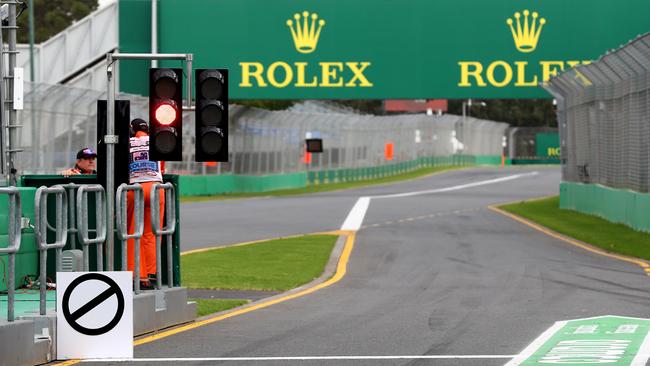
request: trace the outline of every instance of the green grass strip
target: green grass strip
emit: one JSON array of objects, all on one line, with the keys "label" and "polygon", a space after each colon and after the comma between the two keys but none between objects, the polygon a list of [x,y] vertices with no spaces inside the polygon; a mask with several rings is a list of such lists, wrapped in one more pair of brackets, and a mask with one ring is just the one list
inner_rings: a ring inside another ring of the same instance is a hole
[{"label": "green grass strip", "polygon": [[363,187],[396,182],[414,179],[441,172],[469,167],[468,165],[462,166],[456,166],[446,165],[444,166],[428,167],[417,169],[407,173],[396,175],[375,179],[362,180],[351,182],[344,182],[321,184],[312,185],[302,188],[289,189],[255,193],[232,193],[204,196],[180,196],[180,202],[194,202],[212,200],[259,197],[278,196],[287,196],[325,192]]},{"label": "green grass strip", "polygon": [[191,301],[195,301],[197,304],[197,316],[200,317],[211,314],[230,309],[243,305],[249,302],[248,300],[232,299],[210,299],[190,298]]},{"label": "green grass strip", "polygon": [[338,237],[331,235],[308,235],[303,237],[273,240],[261,243],[218,249],[181,256],[181,264],[183,285],[189,288],[212,289],[264,290],[285,291],[307,283],[321,275],[328,260],[335,243]]},{"label": "green grass strip", "polygon": [[603,249],[607,251],[644,259],[650,260],[650,234],[636,231],[622,224],[616,224],[595,216],[584,214],[570,210],[563,210],[559,208],[559,196],[549,198],[505,205],[498,207],[504,210],[523,217],[560,233]]}]

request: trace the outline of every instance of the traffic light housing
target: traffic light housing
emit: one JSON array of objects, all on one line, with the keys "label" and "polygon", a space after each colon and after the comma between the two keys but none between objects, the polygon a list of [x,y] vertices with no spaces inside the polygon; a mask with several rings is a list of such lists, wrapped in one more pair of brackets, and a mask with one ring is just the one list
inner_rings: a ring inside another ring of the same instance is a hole
[{"label": "traffic light housing", "polygon": [[182,68],[150,68],[149,73],[149,96],[150,100],[149,107],[149,140],[149,159],[155,161],[182,161],[182,102],[183,80]]},{"label": "traffic light housing", "polygon": [[195,144],[195,161],[200,162],[228,162],[228,69],[195,69],[196,86],[195,131],[196,135]]}]

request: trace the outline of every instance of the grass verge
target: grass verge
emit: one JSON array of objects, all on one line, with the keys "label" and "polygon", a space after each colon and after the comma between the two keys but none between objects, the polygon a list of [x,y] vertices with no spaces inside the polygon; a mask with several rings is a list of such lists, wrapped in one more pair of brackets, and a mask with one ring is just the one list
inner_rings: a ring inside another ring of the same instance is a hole
[{"label": "grass verge", "polygon": [[241,299],[208,299],[192,298],[189,300],[197,302],[197,316],[200,317],[211,314],[237,307],[245,304],[249,302],[248,300]]},{"label": "grass verge", "polygon": [[648,243],[650,239],[650,234],[636,231],[622,224],[616,224],[595,216],[584,214],[570,210],[563,210],[559,208],[559,196],[543,199],[498,206],[504,210],[523,217],[560,233],[603,249],[607,251],[644,259],[650,260],[650,247]]},{"label": "grass verge", "polygon": [[419,178],[435,173],[470,167],[468,166],[438,166],[436,167],[430,167],[422,168],[406,173],[382,178],[350,182],[331,183],[325,184],[312,185],[302,188],[279,190],[255,193],[232,193],[216,195],[202,196],[180,196],[180,202],[194,202],[212,200],[274,196],[285,196],[326,192],[338,190],[357,188],[374,185],[383,184]]},{"label": "grass verge", "polygon": [[328,260],[335,243],[338,237],[333,235],[309,235],[300,237],[273,240],[256,244],[235,247],[223,248],[181,256],[181,264],[183,285],[189,288],[210,289],[265,290],[285,291],[307,283],[321,275]]}]

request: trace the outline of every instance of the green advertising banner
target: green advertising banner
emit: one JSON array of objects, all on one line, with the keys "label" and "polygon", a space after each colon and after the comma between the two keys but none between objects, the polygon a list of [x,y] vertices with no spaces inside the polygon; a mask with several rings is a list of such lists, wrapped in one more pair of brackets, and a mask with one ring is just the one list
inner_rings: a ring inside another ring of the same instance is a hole
[{"label": "green advertising banner", "polygon": [[560,159],[560,142],[559,135],[556,131],[551,133],[536,133],[536,156],[542,158],[553,158]]},{"label": "green advertising banner", "polygon": [[[538,85],[553,75],[576,64],[588,62],[650,30],[650,0],[405,0],[319,0],[165,0],[158,2],[158,51],[162,53],[194,53],[195,68],[227,67],[230,71],[231,99],[316,99],[525,98],[551,97]],[[120,52],[151,52],[151,8],[149,0],[120,0]],[[120,66],[122,91],[146,94],[145,62],[131,61]]]}]

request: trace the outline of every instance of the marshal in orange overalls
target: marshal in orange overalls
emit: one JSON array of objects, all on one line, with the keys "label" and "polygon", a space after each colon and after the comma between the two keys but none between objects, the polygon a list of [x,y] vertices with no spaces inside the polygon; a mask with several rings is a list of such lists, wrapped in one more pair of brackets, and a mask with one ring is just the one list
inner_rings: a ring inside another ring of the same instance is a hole
[{"label": "marshal in orange overalls", "polygon": [[[147,282],[150,275],[155,277],[156,273],[156,243],[155,236],[152,230],[151,221],[151,202],[150,198],[152,186],[156,183],[162,183],[162,177],[158,162],[149,162],[149,137],[147,133],[142,131],[137,131],[135,137],[130,139],[130,155],[129,178],[130,184],[138,183],[142,186],[144,195],[144,226],[143,235],[140,241],[140,280]],[[134,214],[134,192],[128,191],[127,197],[128,233],[132,233],[135,227]],[[129,239],[127,243],[127,269],[134,272],[134,251],[135,239]],[[164,217],[165,199],[164,190],[160,188],[159,193],[160,199],[159,206],[161,223],[157,223],[162,226]]]}]

